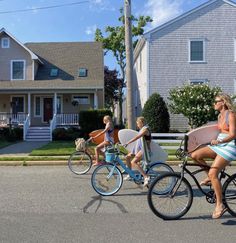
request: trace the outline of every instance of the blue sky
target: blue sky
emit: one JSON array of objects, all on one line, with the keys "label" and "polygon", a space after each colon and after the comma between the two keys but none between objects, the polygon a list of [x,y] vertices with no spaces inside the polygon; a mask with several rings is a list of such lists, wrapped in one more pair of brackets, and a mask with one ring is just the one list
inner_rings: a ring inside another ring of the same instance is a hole
[{"label": "blue sky", "polygon": [[[86,2],[82,0],[0,0],[0,29],[4,28],[22,43],[29,42],[43,42],[78,41],[93,41],[95,28],[100,28],[103,32],[107,25],[113,26],[118,25],[119,10],[124,4],[124,0],[89,0]],[[152,17],[154,21],[146,27],[146,31],[151,29],[171,19],[208,1],[209,0],[132,0],[132,12],[135,16],[144,15],[148,15]],[[105,58],[105,64],[111,68],[118,68],[113,58],[109,56]],[[75,5],[39,10],[37,8],[66,4],[79,3]],[[16,12],[4,14],[3,12],[19,10],[24,9],[33,9],[33,11],[21,12]]]}]

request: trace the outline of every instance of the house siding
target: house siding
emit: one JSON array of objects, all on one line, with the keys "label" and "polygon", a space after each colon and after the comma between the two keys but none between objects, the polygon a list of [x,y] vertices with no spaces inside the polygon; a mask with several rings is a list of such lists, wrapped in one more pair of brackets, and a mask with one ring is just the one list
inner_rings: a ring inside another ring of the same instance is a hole
[{"label": "house siding", "polygon": [[[150,70],[150,94],[157,92],[168,102],[169,90],[182,85],[191,79],[208,79],[210,86],[221,86],[223,91],[233,95],[234,81],[236,77],[236,64],[234,60],[234,40],[236,37],[236,30],[235,26],[236,20],[236,7],[232,6],[221,1],[218,1],[206,7],[150,35],[149,60]],[[206,46],[206,63],[188,63],[188,43],[191,38],[204,38]],[[172,129],[186,130],[188,121],[181,116],[171,115],[171,125]]]},{"label": "house siding", "polygon": [[[1,48],[0,46],[0,81],[3,80],[11,80],[11,60],[25,60],[25,80],[32,80],[32,60],[30,54],[15,41],[11,38],[10,39],[10,48]],[[9,36],[3,33],[0,35],[0,39],[5,37]]]}]

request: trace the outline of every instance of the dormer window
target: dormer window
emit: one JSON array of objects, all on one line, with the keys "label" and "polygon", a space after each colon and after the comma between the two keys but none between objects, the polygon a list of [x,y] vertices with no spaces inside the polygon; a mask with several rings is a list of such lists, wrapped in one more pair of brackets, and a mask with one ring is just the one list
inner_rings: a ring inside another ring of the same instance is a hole
[{"label": "dormer window", "polygon": [[58,69],[56,68],[52,68],[50,71],[50,75],[51,77],[55,77],[58,76]]},{"label": "dormer window", "polygon": [[1,39],[1,47],[4,48],[9,48],[10,46],[10,39],[7,37],[5,37]]},{"label": "dormer window", "polygon": [[88,70],[84,68],[79,68],[78,72],[78,76],[81,77],[87,77],[87,72]]}]

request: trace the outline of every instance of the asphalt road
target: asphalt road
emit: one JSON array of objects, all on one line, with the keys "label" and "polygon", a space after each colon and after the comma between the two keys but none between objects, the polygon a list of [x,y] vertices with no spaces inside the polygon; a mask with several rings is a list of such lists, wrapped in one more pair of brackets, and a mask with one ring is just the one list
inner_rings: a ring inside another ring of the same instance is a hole
[{"label": "asphalt road", "polygon": [[[81,176],[74,175],[64,166],[58,166],[6,167],[2,166],[0,169],[0,242],[83,242],[99,242],[103,243],[110,242],[124,242],[128,243],[133,242],[138,243],[159,242],[163,243],[170,242],[192,242],[196,243],[235,242],[236,238],[235,225],[236,227],[236,218],[234,218],[227,213],[219,220],[212,220],[211,216],[214,206],[206,202],[205,198],[197,193],[191,209],[181,220],[171,221],[164,221],[156,217],[150,210],[147,203],[146,195],[147,189],[142,189],[131,182],[124,182],[122,189],[115,196],[105,197],[98,196],[90,185],[90,181],[91,173]],[[236,172],[234,166],[230,170]]]}]

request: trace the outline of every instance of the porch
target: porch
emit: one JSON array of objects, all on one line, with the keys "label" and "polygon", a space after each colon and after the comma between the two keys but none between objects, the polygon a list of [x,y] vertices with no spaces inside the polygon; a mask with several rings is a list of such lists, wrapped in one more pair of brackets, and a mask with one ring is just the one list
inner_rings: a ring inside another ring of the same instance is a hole
[{"label": "porch", "polygon": [[[55,128],[62,126],[79,126],[79,114],[54,114],[52,118],[48,123],[43,125],[44,126],[31,126],[31,122],[30,115],[26,113],[20,113],[14,114],[12,113],[0,112],[0,127],[7,127],[11,125],[16,126],[22,126],[23,128],[23,140],[26,141],[52,141],[52,133]],[[32,131],[34,132],[30,132],[30,130]]]}]

